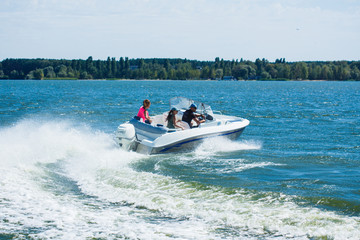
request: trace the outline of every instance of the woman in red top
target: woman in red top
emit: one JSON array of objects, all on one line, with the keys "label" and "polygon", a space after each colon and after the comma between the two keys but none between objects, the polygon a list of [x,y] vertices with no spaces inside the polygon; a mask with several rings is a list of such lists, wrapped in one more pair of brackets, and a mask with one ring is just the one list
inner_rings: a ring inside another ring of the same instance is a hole
[{"label": "woman in red top", "polygon": [[140,108],[137,115],[139,117],[143,120],[143,122],[149,123],[150,124],[152,122],[149,116],[148,109],[149,109],[151,104],[150,100],[146,99],[143,102],[143,106],[141,107]]}]

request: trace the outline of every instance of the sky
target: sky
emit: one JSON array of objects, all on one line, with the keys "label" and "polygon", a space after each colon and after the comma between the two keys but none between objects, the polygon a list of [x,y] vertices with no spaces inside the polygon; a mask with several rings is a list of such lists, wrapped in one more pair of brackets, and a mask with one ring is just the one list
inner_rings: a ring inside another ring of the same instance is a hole
[{"label": "sky", "polygon": [[193,60],[214,60],[217,56],[226,60],[241,59],[254,61],[258,58],[273,61],[284,57],[288,61],[317,61],[360,60],[360,0],[0,0],[0,60],[8,58],[86,59],[91,56],[95,59],[104,59],[108,57],[151,58],[185,58]]}]

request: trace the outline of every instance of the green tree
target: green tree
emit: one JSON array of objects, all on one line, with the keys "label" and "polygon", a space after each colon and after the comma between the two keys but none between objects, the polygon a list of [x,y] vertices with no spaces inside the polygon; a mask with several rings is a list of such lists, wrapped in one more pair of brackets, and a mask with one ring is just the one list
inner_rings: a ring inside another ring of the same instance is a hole
[{"label": "green tree", "polygon": [[53,67],[51,66],[49,66],[45,68],[44,71],[44,75],[45,77],[50,79],[54,79],[56,78],[56,74]]},{"label": "green tree", "polygon": [[31,79],[42,80],[44,78],[44,74],[43,69],[35,69],[37,70],[30,71],[28,75],[27,73],[26,79]]},{"label": "green tree", "polygon": [[276,67],[277,73],[277,77],[279,78],[290,79],[291,71],[291,69],[289,65],[287,64],[277,64]]},{"label": "green tree", "polygon": [[209,73],[209,79],[216,79],[216,72],[214,68],[212,67],[211,66]]},{"label": "green tree", "polygon": [[113,76],[112,65],[110,57],[108,57],[107,60],[106,67],[107,71],[106,76],[108,78],[112,78]]},{"label": "green tree", "polygon": [[[351,79],[356,80],[360,80],[360,70],[355,66],[354,66],[351,71]],[[0,76],[1,78],[1,74],[0,72]]]},{"label": "green tree", "polygon": [[123,71],[125,68],[125,61],[123,57],[121,57],[119,61],[120,67],[120,69],[118,70]]},{"label": "green tree", "polygon": [[321,66],[316,64],[312,64],[310,68],[309,66],[309,79],[312,80],[320,79],[321,77]]},{"label": "green tree", "polygon": [[219,69],[221,68],[217,69],[216,68],[215,74],[215,78],[218,79],[222,79],[223,77],[223,69]]},{"label": "green tree", "polygon": [[308,79],[308,67],[306,63],[304,62],[298,62],[294,64],[292,70],[292,79]]},{"label": "green tree", "polygon": [[215,69],[217,69],[221,68],[220,63],[220,59],[221,58],[217,57],[215,59]]},{"label": "green tree", "polygon": [[203,79],[208,79],[210,76],[210,70],[208,66],[205,66],[201,71],[201,73],[200,78]]},{"label": "green tree", "polygon": [[339,66],[339,69],[338,80],[349,80],[351,77],[351,71],[350,67],[347,64],[343,64]]},{"label": "green tree", "polygon": [[266,80],[270,80],[271,79],[271,75],[266,71],[265,70],[261,73],[260,77],[261,75],[261,79]]},{"label": "green tree", "polygon": [[268,64],[265,69],[267,73],[268,72],[271,76],[271,78],[276,79],[278,76],[278,72],[274,65],[272,64]]},{"label": "green tree", "polygon": [[139,62],[138,66],[140,70],[141,69],[145,67],[145,64],[144,59],[140,59]]},{"label": "green tree", "polygon": [[80,79],[93,79],[92,75],[85,71],[82,71],[80,74]]},{"label": "green tree", "polygon": [[230,66],[225,66],[224,69],[224,76],[231,76],[232,74],[232,72]]},{"label": "green tree", "polygon": [[39,79],[40,80],[44,79],[44,74],[43,69],[36,69],[34,73],[34,75],[35,79]]},{"label": "green tree", "polygon": [[264,67],[263,68],[263,63],[258,57],[255,61],[256,68],[256,72],[257,76],[260,76],[262,72]]},{"label": "green tree", "polygon": [[61,66],[57,66],[55,69],[56,74],[57,72],[57,77],[64,78],[62,77],[67,77],[67,67],[64,65],[59,65]]},{"label": "green tree", "polygon": [[117,67],[116,59],[114,58],[112,58],[111,61],[111,66],[112,72],[111,77],[115,77],[117,73],[118,70]]},{"label": "green tree", "polygon": [[321,71],[321,76],[320,76],[322,80],[330,80],[332,77],[332,71],[328,65],[323,65]]},{"label": "green tree", "polygon": [[175,80],[176,78],[176,73],[175,69],[170,69],[168,72],[168,79]]},{"label": "green tree", "polygon": [[243,64],[240,64],[235,66],[232,72],[233,76],[237,79],[248,79],[249,75],[249,71],[247,66]]},{"label": "green tree", "polygon": [[166,59],[164,65],[165,68],[167,72],[171,69],[171,67],[170,60],[168,59]]},{"label": "green tree", "polygon": [[70,78],[75,78],[76,76],[76,72],[70,65],[67,69],[67,77]]},{"label": "green tree", "polygon": [[16,70],[12,70],[10,73],[10,79],[19,79],[19,75],[20,76],[18,71]]}]

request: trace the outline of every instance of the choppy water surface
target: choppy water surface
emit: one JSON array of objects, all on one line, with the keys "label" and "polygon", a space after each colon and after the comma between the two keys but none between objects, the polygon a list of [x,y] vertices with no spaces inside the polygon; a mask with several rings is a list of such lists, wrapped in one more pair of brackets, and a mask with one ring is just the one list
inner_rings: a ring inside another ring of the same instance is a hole
[{"label": "choppy water surface", "polygon": [[[187,81],[0,81],[0,239],[24,238],[29,239],[360,239],[360,82],[231,82]],[[168,110],[168,100],[174,96],[182,96],[205,102],[226,114],[240,116],[249,119],[251,123],[239,140],[213,139],[203,144],[194,152],[183,154],[173,154],[148,156],[121,151],[113,141],[115,127],[137,113],[143,99],[148,98],[153,102],[149,114],[156,114]]]}]

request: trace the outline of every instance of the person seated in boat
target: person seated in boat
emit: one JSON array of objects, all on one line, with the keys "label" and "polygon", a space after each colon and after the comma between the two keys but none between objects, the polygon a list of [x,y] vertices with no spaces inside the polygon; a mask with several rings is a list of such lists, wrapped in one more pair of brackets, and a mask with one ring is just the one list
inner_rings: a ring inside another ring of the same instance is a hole
[{"label": "person seated in boat", "polygon": [[[205,122],[205,118],[204,115],[195,113],[197,108],[196,104],[191,104],[191,105],[188,110],[185,111],[182,118],[182,121],[187,122],[189,124],[190,128],[193,128],[192,121],[193,119],[197,124],[198,127],[201,123]],[[202,119],[197,118],[199,117],[202,117]]]},{"label": "person seated in boat", "polygon": [[151,124],[152,121],[149,116],[148,109],[149,109],[151,104],[150,100],[146,99],[143,102],[143,106],[141,106],[138,112],[137,116],[141,119],[146,123]]},{"label": "person seated in boat", "polygon": [[183,130],[185,130],[185,128],[178,123],[182,121],[180,120],[176,120],[176,114],[178,113],[178,109],[177,109],[173,107],[169,112],[167,117],[166,119],[167,123],[167,127],[170,129],[181,128]]}]

